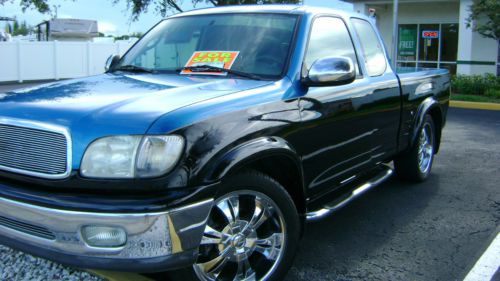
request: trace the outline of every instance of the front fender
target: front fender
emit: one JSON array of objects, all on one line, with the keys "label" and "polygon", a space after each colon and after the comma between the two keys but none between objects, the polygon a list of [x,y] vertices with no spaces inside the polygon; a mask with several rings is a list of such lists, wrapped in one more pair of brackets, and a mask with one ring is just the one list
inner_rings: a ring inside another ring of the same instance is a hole
[{"label": "front fender", "polygon": [[294,149],[282,138],[274,136],[262,137],[245,142],[231,149],[222,155],[214,159],[214,165],[209,170],[206,176],[207,182],[219,181],[231,172],[240,168],[253,161],[266,157],[279,155],[286,157],[296,165],[298,171],[302,171],[300,159]]}]

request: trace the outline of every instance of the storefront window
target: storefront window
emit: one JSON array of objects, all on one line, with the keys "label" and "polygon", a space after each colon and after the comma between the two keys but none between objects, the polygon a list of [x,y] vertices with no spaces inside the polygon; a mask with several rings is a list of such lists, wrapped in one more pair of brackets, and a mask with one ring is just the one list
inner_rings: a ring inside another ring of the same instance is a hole
[{"label": "storefront window", "polygon": [[414,62],[407,62],[401,61],[403,62],[398,62],[398,67],[416,67],[416,63]]},{"label": "storefront window", "polygon": [[456,71],[457,67],[456,63],[449,63],[451,64],[445,63],[441,63],[440,66],[440,68],[447,69],[451,72],[449,73],[456,74]]},{"label": "storefront window", "polygon": [[441,61],[452,62],[457,61],[458,41],[458,24],[441,24],[441,37],[442,35],[441,42]]},{"label": "storefront window", "polygon": [[424,68],[438,68],[438,67],[437,63],[419,63],[419,67]]},{"label": "storefront window", "polygon": [[417,45],[417,41],[418,27],[415,23],[411,25],[399,25],[399,35],[398,56],[398,60],[403,61],[415,61],[416,59]]},{"label": "storefront window", "polygon": [[438,61],[439,41],[439,24],[420,24],[419,40],[419,61]]},{"label": "storefront window", "polygon": [[409,67],[444,68],[449,69],[452,74],[456,74],[456,65],[458,46],[458,24],[454,23],[445,23],[441,24],[399,24],[398,66]]}]

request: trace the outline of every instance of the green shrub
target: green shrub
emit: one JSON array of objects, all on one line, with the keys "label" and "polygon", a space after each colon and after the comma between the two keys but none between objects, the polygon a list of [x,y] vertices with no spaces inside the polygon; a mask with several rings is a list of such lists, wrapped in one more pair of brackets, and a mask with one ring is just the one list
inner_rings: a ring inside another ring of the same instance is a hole
[{"label": "green shrub", "polygon": [[491,74],[487,74],[483,76],[479,75],[473,75],[469,76],[465,75],[458,75],[452,77],[452,92],[454,93],[468,95],[479,95],[483,96],[487,93],[494,96],[497,95],[500,90],[500,77]]},{"label": "green shrub", "polygon": [[487,89],[485,93],[485,97],[486,96],[493,98],[500,99],[500,88],[490,88],[492,89]]}]

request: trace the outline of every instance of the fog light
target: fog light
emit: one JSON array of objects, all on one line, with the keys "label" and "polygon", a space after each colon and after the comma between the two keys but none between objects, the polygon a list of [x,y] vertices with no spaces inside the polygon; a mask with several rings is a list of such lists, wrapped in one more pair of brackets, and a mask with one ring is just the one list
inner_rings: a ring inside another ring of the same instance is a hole
[{"label": "fog light", "polygon": [[94,247],[119,247],[125,245],[127,239],[127,235],[124,229],[119,227],[99,226],[93,226],[91,225],[82,227],[81,232],[83,238],[87,245]]}]

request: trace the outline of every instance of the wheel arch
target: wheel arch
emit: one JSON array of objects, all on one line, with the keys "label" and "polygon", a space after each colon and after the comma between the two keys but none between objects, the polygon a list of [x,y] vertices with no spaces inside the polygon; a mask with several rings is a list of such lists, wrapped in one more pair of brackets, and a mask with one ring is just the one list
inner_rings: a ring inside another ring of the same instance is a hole
[{"label": "wheel arch", "polygon": [[410,148],[414,145],[417,139],[419,129],[424,121],[426,115],[429,114],[432,118],[435,126],[436,146],[435,153],[438,153],[440,147],[442,131],[443,126],[444,122],[443,117],[443,112],[438,101],[433,97],[428,97],[421,103],[417,112],[416,120],[414,125],[410,142]]},{"label": "wheel arch", "polygon": [[306,213],[306,195],[303,182],[303,172],[300,158],[292,147],[284,139],[274,136],[262,137],[245,142],[231,149],[215,160],[216,163],[206,177],[206,181],[220,181],[227,177],[246,169],[252,169],[264,173],[277,181],[285,188],[292,198],[297,208],[297,211],[302,215]]}]

